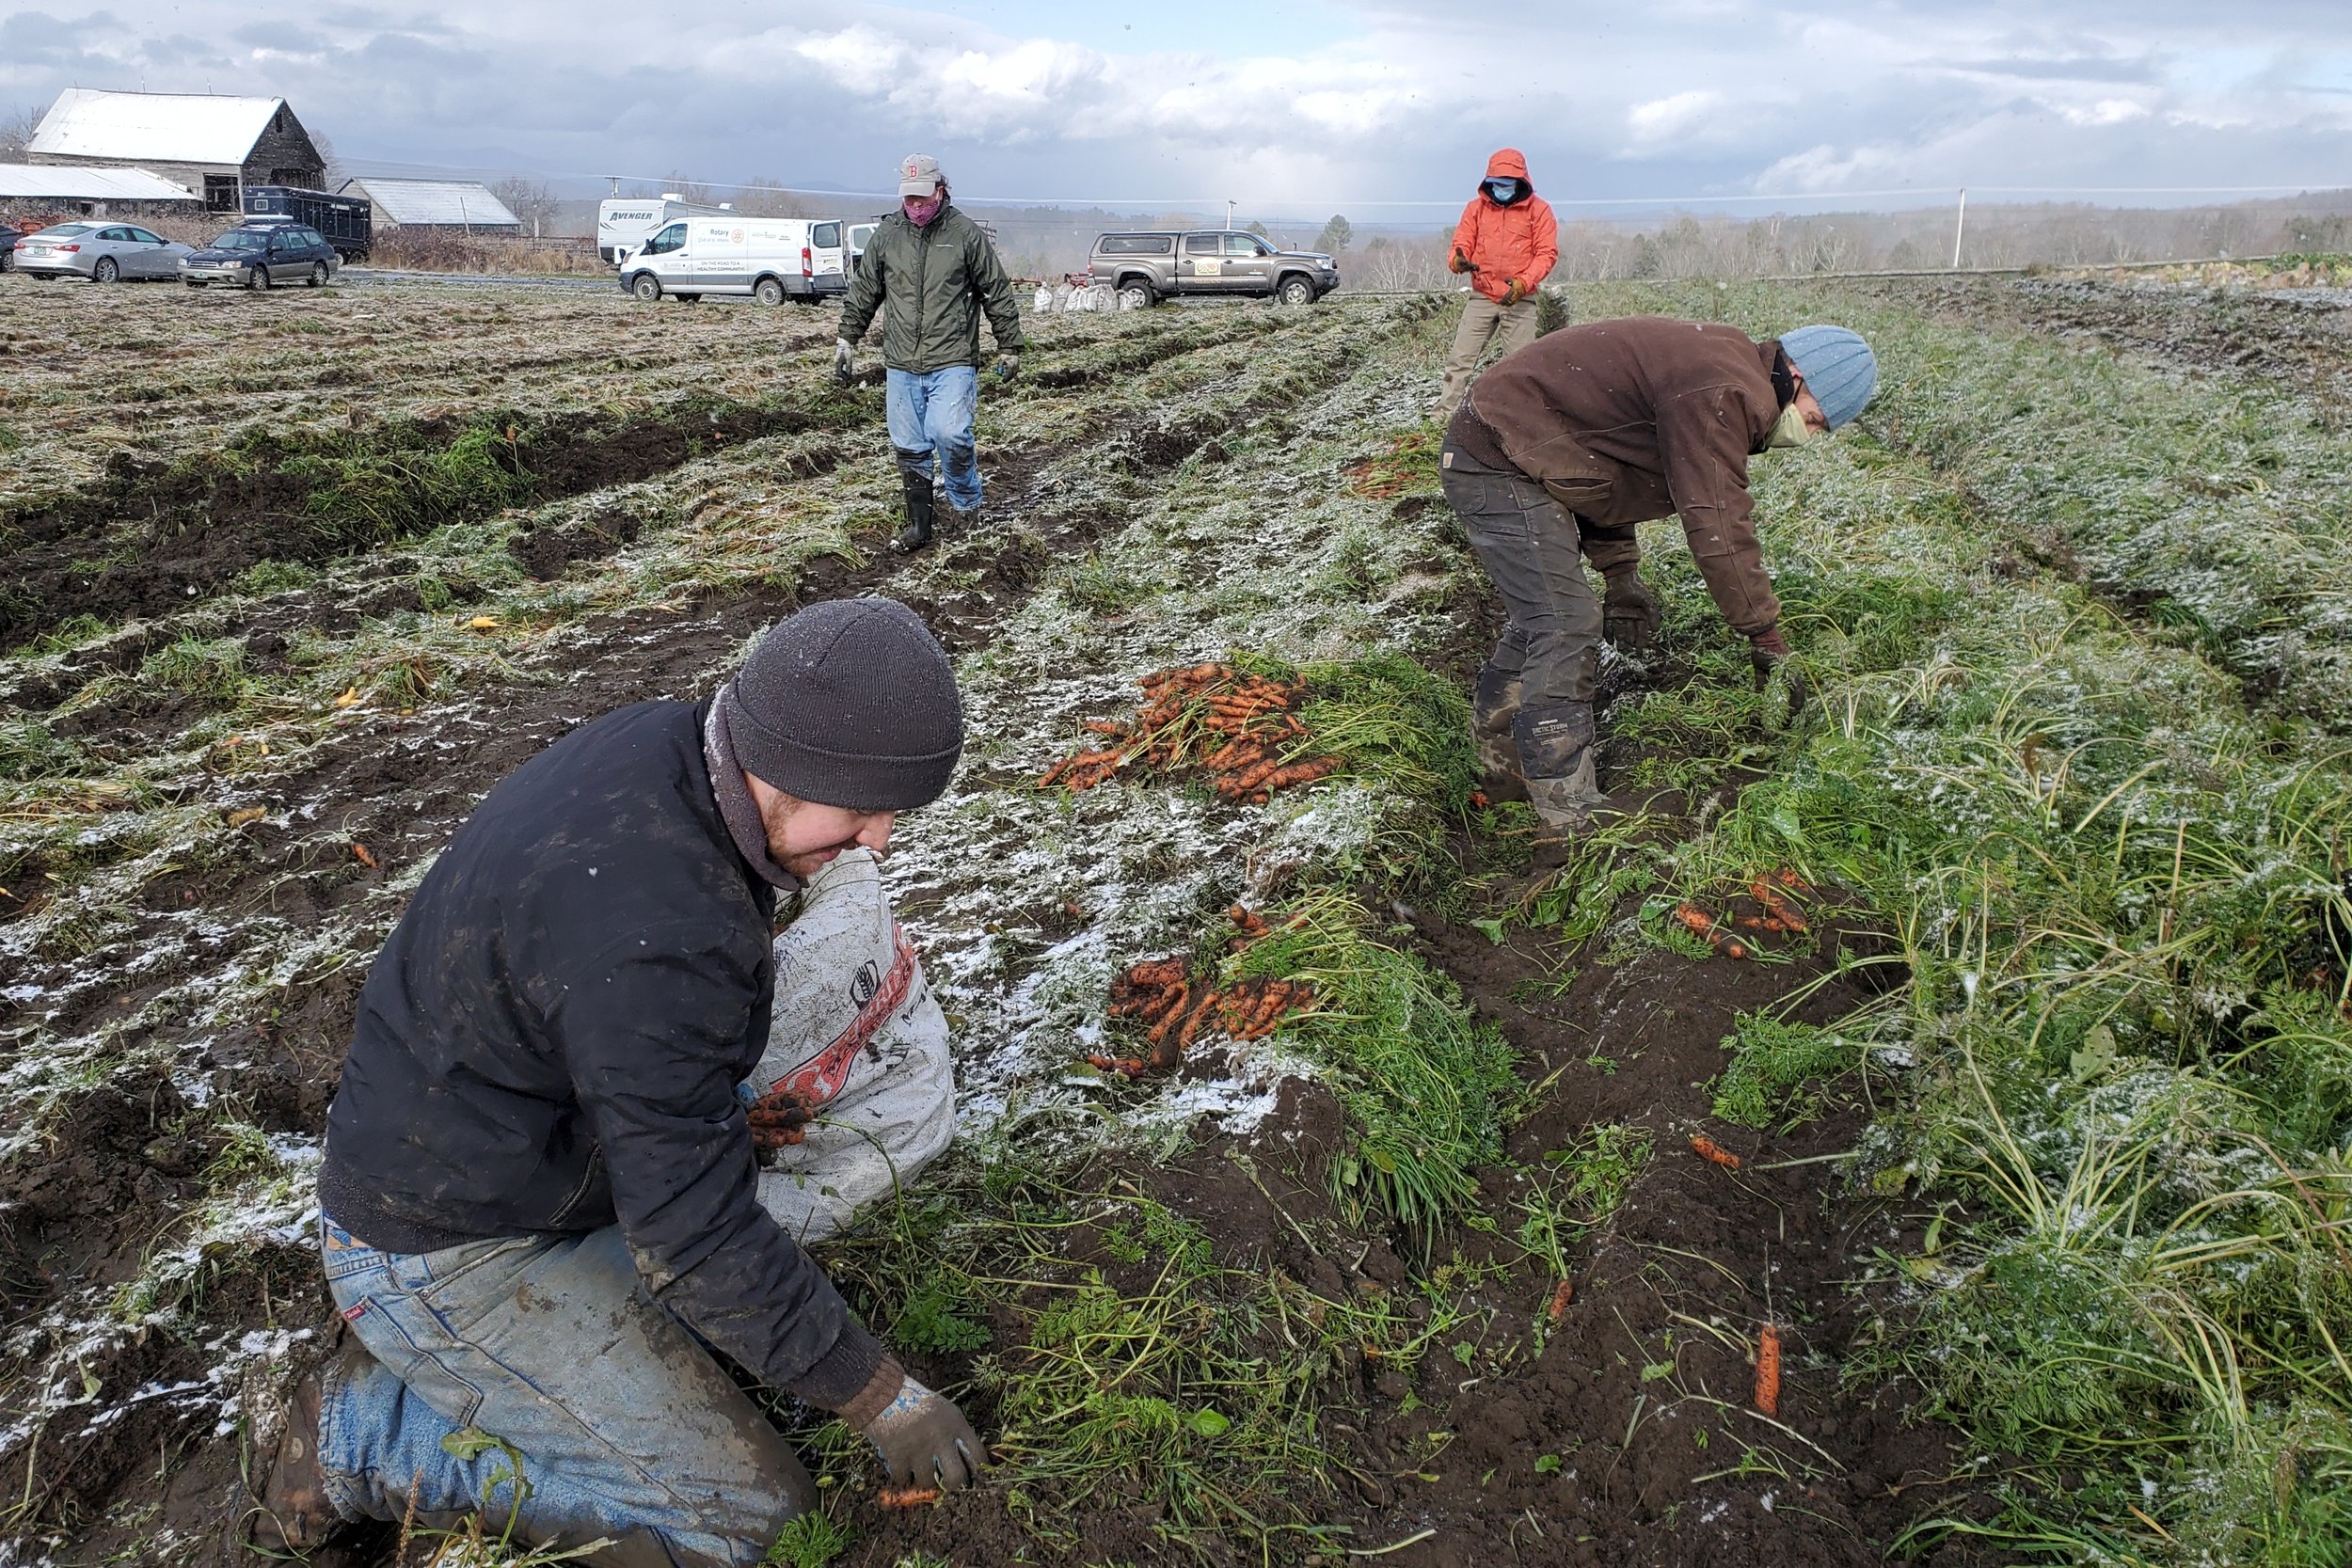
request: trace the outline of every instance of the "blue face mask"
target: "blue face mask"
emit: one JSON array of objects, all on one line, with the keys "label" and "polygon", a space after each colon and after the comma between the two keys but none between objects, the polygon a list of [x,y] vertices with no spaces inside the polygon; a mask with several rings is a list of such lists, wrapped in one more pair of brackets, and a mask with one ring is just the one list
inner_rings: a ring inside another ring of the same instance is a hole
[{"label": "blue face mask", "polygon": [[1520,186],[1516,179],[1494,179],[1484,182],[1483,188],[1489,198],[1499,203],[1507,204],[1517,197]]}]

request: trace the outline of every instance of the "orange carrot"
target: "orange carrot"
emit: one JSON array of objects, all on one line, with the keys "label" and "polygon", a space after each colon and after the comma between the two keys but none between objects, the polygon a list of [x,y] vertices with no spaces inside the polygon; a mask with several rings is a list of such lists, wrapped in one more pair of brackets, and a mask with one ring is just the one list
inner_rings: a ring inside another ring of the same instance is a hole
[{"label": "orange carrot", "polygon": [[908,1509],[937,1501],[941,1496],[940,1488],[920,1486],[891,1486],[881,1489],[879,1499],[882,1506],[894,1509]]},{"label": "orange carrot", "polygon": [[365,867],[372,870],[377,868],[378,863],[376,859],[364,844],[354,842],[351,847],[355,858]]},{"label": "orange carrot", "polygon": [[1139,1078],[1147,1069],[1147,1063],[1138,1058],[1115,1058],[1097,1053],[1090,1053],[1085,1058],[1089,1064],[1102,1070],[1115,1072],[1130,1078]]},{"label": "orange carrot", "polygon": [[1761,1328],[1757,1349],[1755,1392],[1755,1402],[1758,1411],[1768,1417],[1777,1417],[1780,1388],[1780,1364],[1781,1347],[1777,1327],[1768,1321]]},{"label": "orange carrot", "polygon": [[1789,901],[1774,892],[1770,879],[1759,878],[1752,884],[1751,892],[1775,920],[1779,920],[1788,930],[1802,932],[1808,928],[1804,917]]},{"label": "orange carrot", "polygon": [[1575,1293],[1573,1280],[1564,1277],[1555,1288],[1547,1310],[1548,1318],[1555,1324],[1562,1320],[1567,1307],[1573,1301]]},{"label": "orange carrot", "polygon": [[1677,905],[1674,912],[1676,918],[1693,933],[1703,936],[1712,936],[1715,928],[1715,922],[1712,916],[1691,903],[1685,902]]},{"label": "orange carrot", "polygon": [[1157,1020],[1147,1032],[1147,1037],[1155,1047],[1164,1041],[1171,1026],[1175,1025],[1189,1003],[1190,988],[1189,983],[1180,983],[1171,990],[1175,1003],[1164,1009],[1155,1009]]},{"label": "orange carrot", "polygon": [[1692,1151],[1708,1161],[1724,1168],[1736,1170],[1741,1166],[1742,1162],[1740,1156],[1724,1148],[1708,1136],[1700,1134],[1692,1137],[1690,1141]]}]

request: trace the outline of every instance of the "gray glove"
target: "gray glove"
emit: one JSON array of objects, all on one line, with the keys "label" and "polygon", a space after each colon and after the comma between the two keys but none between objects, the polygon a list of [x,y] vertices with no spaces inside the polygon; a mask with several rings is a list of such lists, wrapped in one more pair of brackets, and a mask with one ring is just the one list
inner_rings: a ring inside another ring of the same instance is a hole
[{"label": "gray glove", "polygon": [[1636,569],[1629,569],[1605,578],[1604,611],[1605,639],[1622,652],[1647,648],[1654,643],[1662,623],[1662,610]]},{"label": "gray glove", "polygon": [[864,1427],[862,1433],[875,1446],[892,1485],[936,1486],[951,1492],[973,1484],[987,1458],[982,1443],[956,1405],[907,1375],[897,1397]]},{"label": "gray glove", "polygon": [[1021,364],[1020,355],[1016,352],[1006,352],[1000,356],[994,367],[994,372],[1000,381],[1009,382],[1019,376]]},{"label": "gray glove", "polygon": [[833,373],[837,383],[845,386],[850,383],[854,375],[853,347],[850,341],[845,337],[836,338]]}]

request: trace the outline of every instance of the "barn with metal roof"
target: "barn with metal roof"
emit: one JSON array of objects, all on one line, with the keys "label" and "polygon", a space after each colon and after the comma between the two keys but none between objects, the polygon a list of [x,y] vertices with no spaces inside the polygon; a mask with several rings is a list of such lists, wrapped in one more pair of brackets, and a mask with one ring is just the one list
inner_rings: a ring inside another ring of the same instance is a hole
[{"label": "barn with metal roof", "polygon": [[325,159],[284,99],[223,95],[148,93],[71,88],[61,92],[35,131],[24,154],[29,164],[57,166],[143,168],[200,197],[208,212],[240,213],[245,186],[270,184],[317,188],[324,182]]},{"label": "barn with metal roof", "polygon": [[364,196],[373,203],[374,226],[380,230],[392,228],[461,230],[507,234],[519,233],[519,218],[484,184],[474,182],[363,177],[344,182],[341,194]]},{"label": "barn with metal roof", "polygon": [[201,213],[201,201],[193,193],[143,168],[56,166],[23,164],[0,164],[0,215],[135,217],[194,216]]}]

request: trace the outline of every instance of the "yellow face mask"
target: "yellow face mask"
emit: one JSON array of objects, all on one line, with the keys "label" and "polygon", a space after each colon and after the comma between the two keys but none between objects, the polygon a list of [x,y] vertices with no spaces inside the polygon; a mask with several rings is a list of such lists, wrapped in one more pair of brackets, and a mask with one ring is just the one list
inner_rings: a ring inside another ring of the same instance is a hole
[{"label": "yellow face mask", "polygon": [[1795,447],[1804,444],[1814,433],[1793,401],[1782,411],[1767,439],[1767,449]]}]

